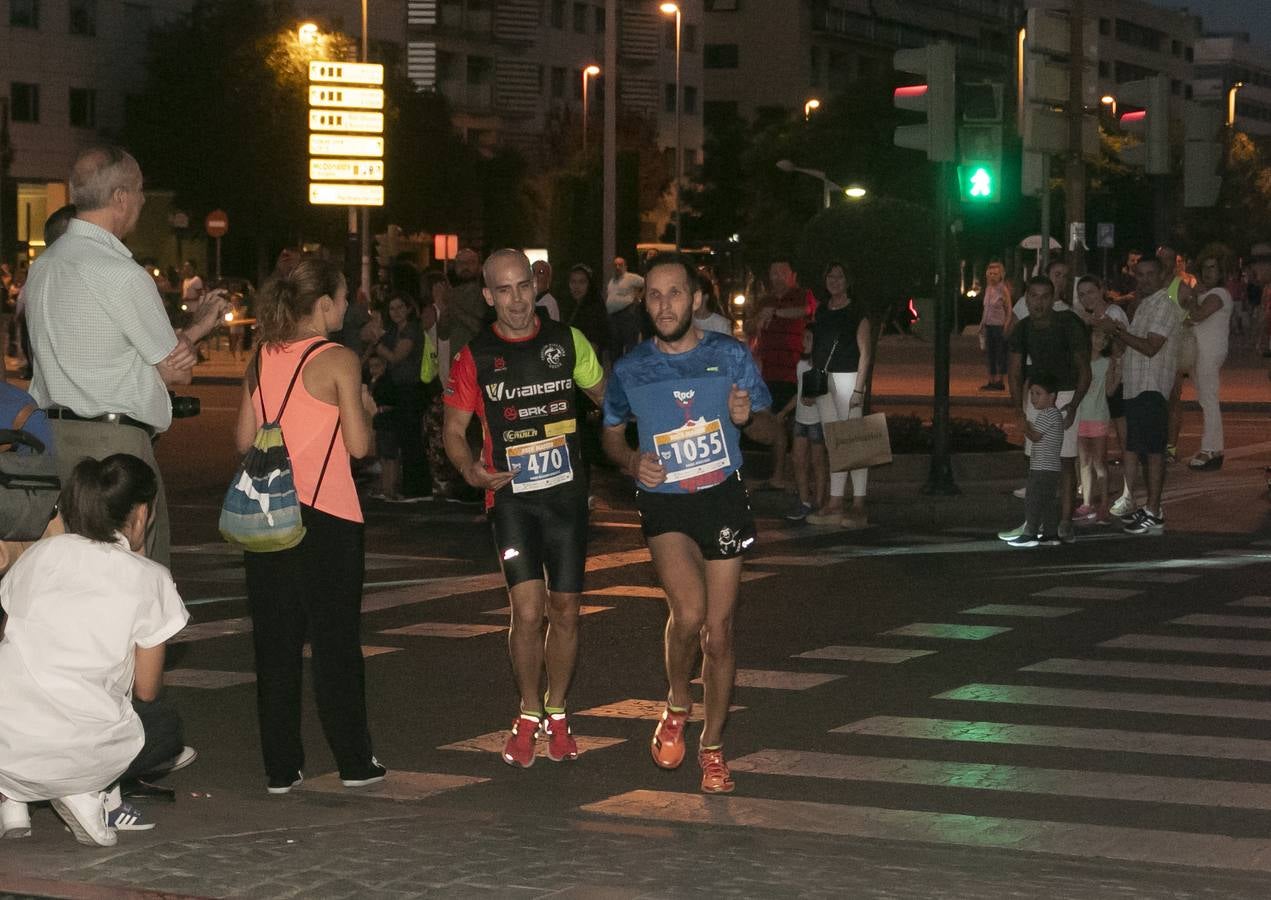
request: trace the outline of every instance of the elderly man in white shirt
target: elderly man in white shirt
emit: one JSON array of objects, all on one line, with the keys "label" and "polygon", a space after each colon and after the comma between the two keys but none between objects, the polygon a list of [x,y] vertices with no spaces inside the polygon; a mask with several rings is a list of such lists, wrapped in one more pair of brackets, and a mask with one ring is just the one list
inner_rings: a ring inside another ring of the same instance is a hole
[{"label": "elderly man in white shirt", "polygon": [[[196,360],[192,346],[214,328],[226,304],[223,292],[213,292],[195,312],[195,323],[182,334],[174,332],[152,277],[135,261],[122,239],[134,230],[144,202],[142,174],[136,159],[118,147],[100,146],[82,151],[70,175],[70,198],[77,211],[64,236],[33,264],[25,292],[34,366],[30,393],[47,413],[53,426],[63,479],[78,460],[87,456],[102,458],[118,451],[135,454],[159,472],[152,447],[152,438],[170,427],[172,415],[167,386],[189,383]],[[166,566],[169,560],[169,526],[162,480],[146,545],[147,555]]]}]

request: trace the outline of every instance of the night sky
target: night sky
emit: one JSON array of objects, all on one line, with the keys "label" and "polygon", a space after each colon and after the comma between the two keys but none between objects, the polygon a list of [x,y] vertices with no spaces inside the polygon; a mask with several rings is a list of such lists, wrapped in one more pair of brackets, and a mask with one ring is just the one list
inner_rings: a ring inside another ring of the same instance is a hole
[{"label": "night sky", "polygon": [[1192,13],[1202,16],[1205,31],[1246,31],[1250,33],[1252,42],[1271,50],[1271,0],[1154,0],[1160,6],[1187,7]]}]

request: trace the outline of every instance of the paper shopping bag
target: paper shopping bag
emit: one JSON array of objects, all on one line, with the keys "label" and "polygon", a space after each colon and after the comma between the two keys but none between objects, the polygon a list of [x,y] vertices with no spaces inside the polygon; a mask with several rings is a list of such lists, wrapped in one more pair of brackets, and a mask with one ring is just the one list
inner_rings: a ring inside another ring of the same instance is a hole
[{"label": "paper shopping bag", "polygon": [[824,423],[823,428],[831,471],[845,471],[892,463],[892,456],[885,414],[875,413],[867,416]]}]

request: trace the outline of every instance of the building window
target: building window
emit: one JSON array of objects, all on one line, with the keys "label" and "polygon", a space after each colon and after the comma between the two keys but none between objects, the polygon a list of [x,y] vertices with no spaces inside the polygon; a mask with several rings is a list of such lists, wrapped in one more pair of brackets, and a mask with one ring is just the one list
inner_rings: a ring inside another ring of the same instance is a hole
[{"label": "building window", "polygon": [[554,67],[551,70],[551,95],[553,99],[563,99],[565,92],[565,85],[566,71],[564,68]]},{"label": "building window", "polygon": [[694,116],[697,112],[698,92],[696,87],[686,85],[683,89],[684,93],[683,100],[683,113]]},{"label": "building window", "polygon": [[668,83],[664,85],[664,111],[668,113],[674,113],[676,110],[676,85],[673,83]]},{"label": "building window", "polygon": [[577,2],[573,4],[573,28],[575,32],[583,34],[587,33],[588,6],[584,3]]},{"label": "building window", "polygon": [[698,44],[698,32],[696,24],[683,24],[682,41],[682,50],[685,52],[696,52]]},{"label": "building window", "polygon": [[598,34],[603,34],[606,30],[606,9],[603,7],[596,7],[594,10],[594,31]]},{"label": "building window", "polygon": [[1187,63],[1192,63],[1194,60],[1194,51],[1192,45],[1185,48],[1184,54],[1184,58]]},{"label": "building window", "polygon": [[456,55],[448,51],[438,51],[437,56],[437,78],[438,82],[444,82],[455,80],[456,76]]},{"label": "building window", "polygon": [[572,71],[573,87],[572,93],[574,101],[581,101],[583,98],[583,73],[581,69],[577,69]]},{"label": "building window", "polygon": [[739,108],[737,101],[705,101],[704,106],[704,121],[708,126],[717,126],[727,124],[738,118]]},{"label": "building window", "polygon": [[1108,61],[1104,60],[1099,60],[1098,65],[1098,75],[1102,78],[1107,78],[1111,76],[1111,67]]},{"label": "building window", "polygon": [[494,66],[492,58],[477,56],[468,56],[467,61],[467,83],[471,85],[484,85],[490,83]]},{"label": "building window", "polygon": [[710,69],[736,69],[739,64],[739,46],[735,44],[705,44],[703,54],[703,67]]},{"label": "building window", "polygon": [[10,111],[13,122],[39,123],[39,88],[38,84],[13,82],[10,86]]},{"label": "building window", "polygon": [[739,10],[740,0],[705,0],[705,11],[710,12],[735,12]]},{"label": "building window", "polygon": [[69,33],[78,35],[91,36],[96,36],[97,13],[96,0],[69,0]]},{"label": "building window", "polygon": [[810,47],[810,55],[809,59],[810,67],[810,75],[809,84],[813,87],[819,87],[822,83],[822,49],[816,46]]},{"label": "building window", "polygon": [[69,92],[69,113],[70,123],[73,127],[84,128],[95,128],[97,123],[96,116],[96,90],[89,89],[71,88]]},{"label": "building window", "polygon": [[127,33],[138,35],[148,35],[152,28],[152,9],[148,4],[124,2],[123,7],[125,29]]},{"label": "building window", "polygon": [[39,25],[39,0],[9,0],[9,23],[11,27],[16,27],[38,29]]},{"label": "building window", "polygon": [[1111,36],[1111,20],[1104,18],[1100,18],[1098,24],[1099,34],[1102,36]]},{"label": "building window", "polygon": [[552,28],[563,30],[565,26],[565,14],[566,4],[565,0],[550,0],[551,4],[550,13],[550,23]]}]

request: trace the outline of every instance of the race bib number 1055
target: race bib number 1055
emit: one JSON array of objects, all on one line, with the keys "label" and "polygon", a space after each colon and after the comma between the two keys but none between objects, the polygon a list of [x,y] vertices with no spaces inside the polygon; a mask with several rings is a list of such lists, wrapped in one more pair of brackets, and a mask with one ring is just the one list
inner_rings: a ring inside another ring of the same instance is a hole
[{"label": "race bib number 1055", "polygon": [[512,483],[513,493],[531,492],[548,488],[571,481],[573,477],[572,466],[565,435],[560,435],[540,441],[508,447],[506,451],[508,470],[515,473]]},{"label": "race bib number 1055", "polygon": [[654,435],[655,449],[666,472],[666,481],[673,483],[730,467],[730,459],[720,420],[714,419],[709,421],[691,422],[675,430]]}]

